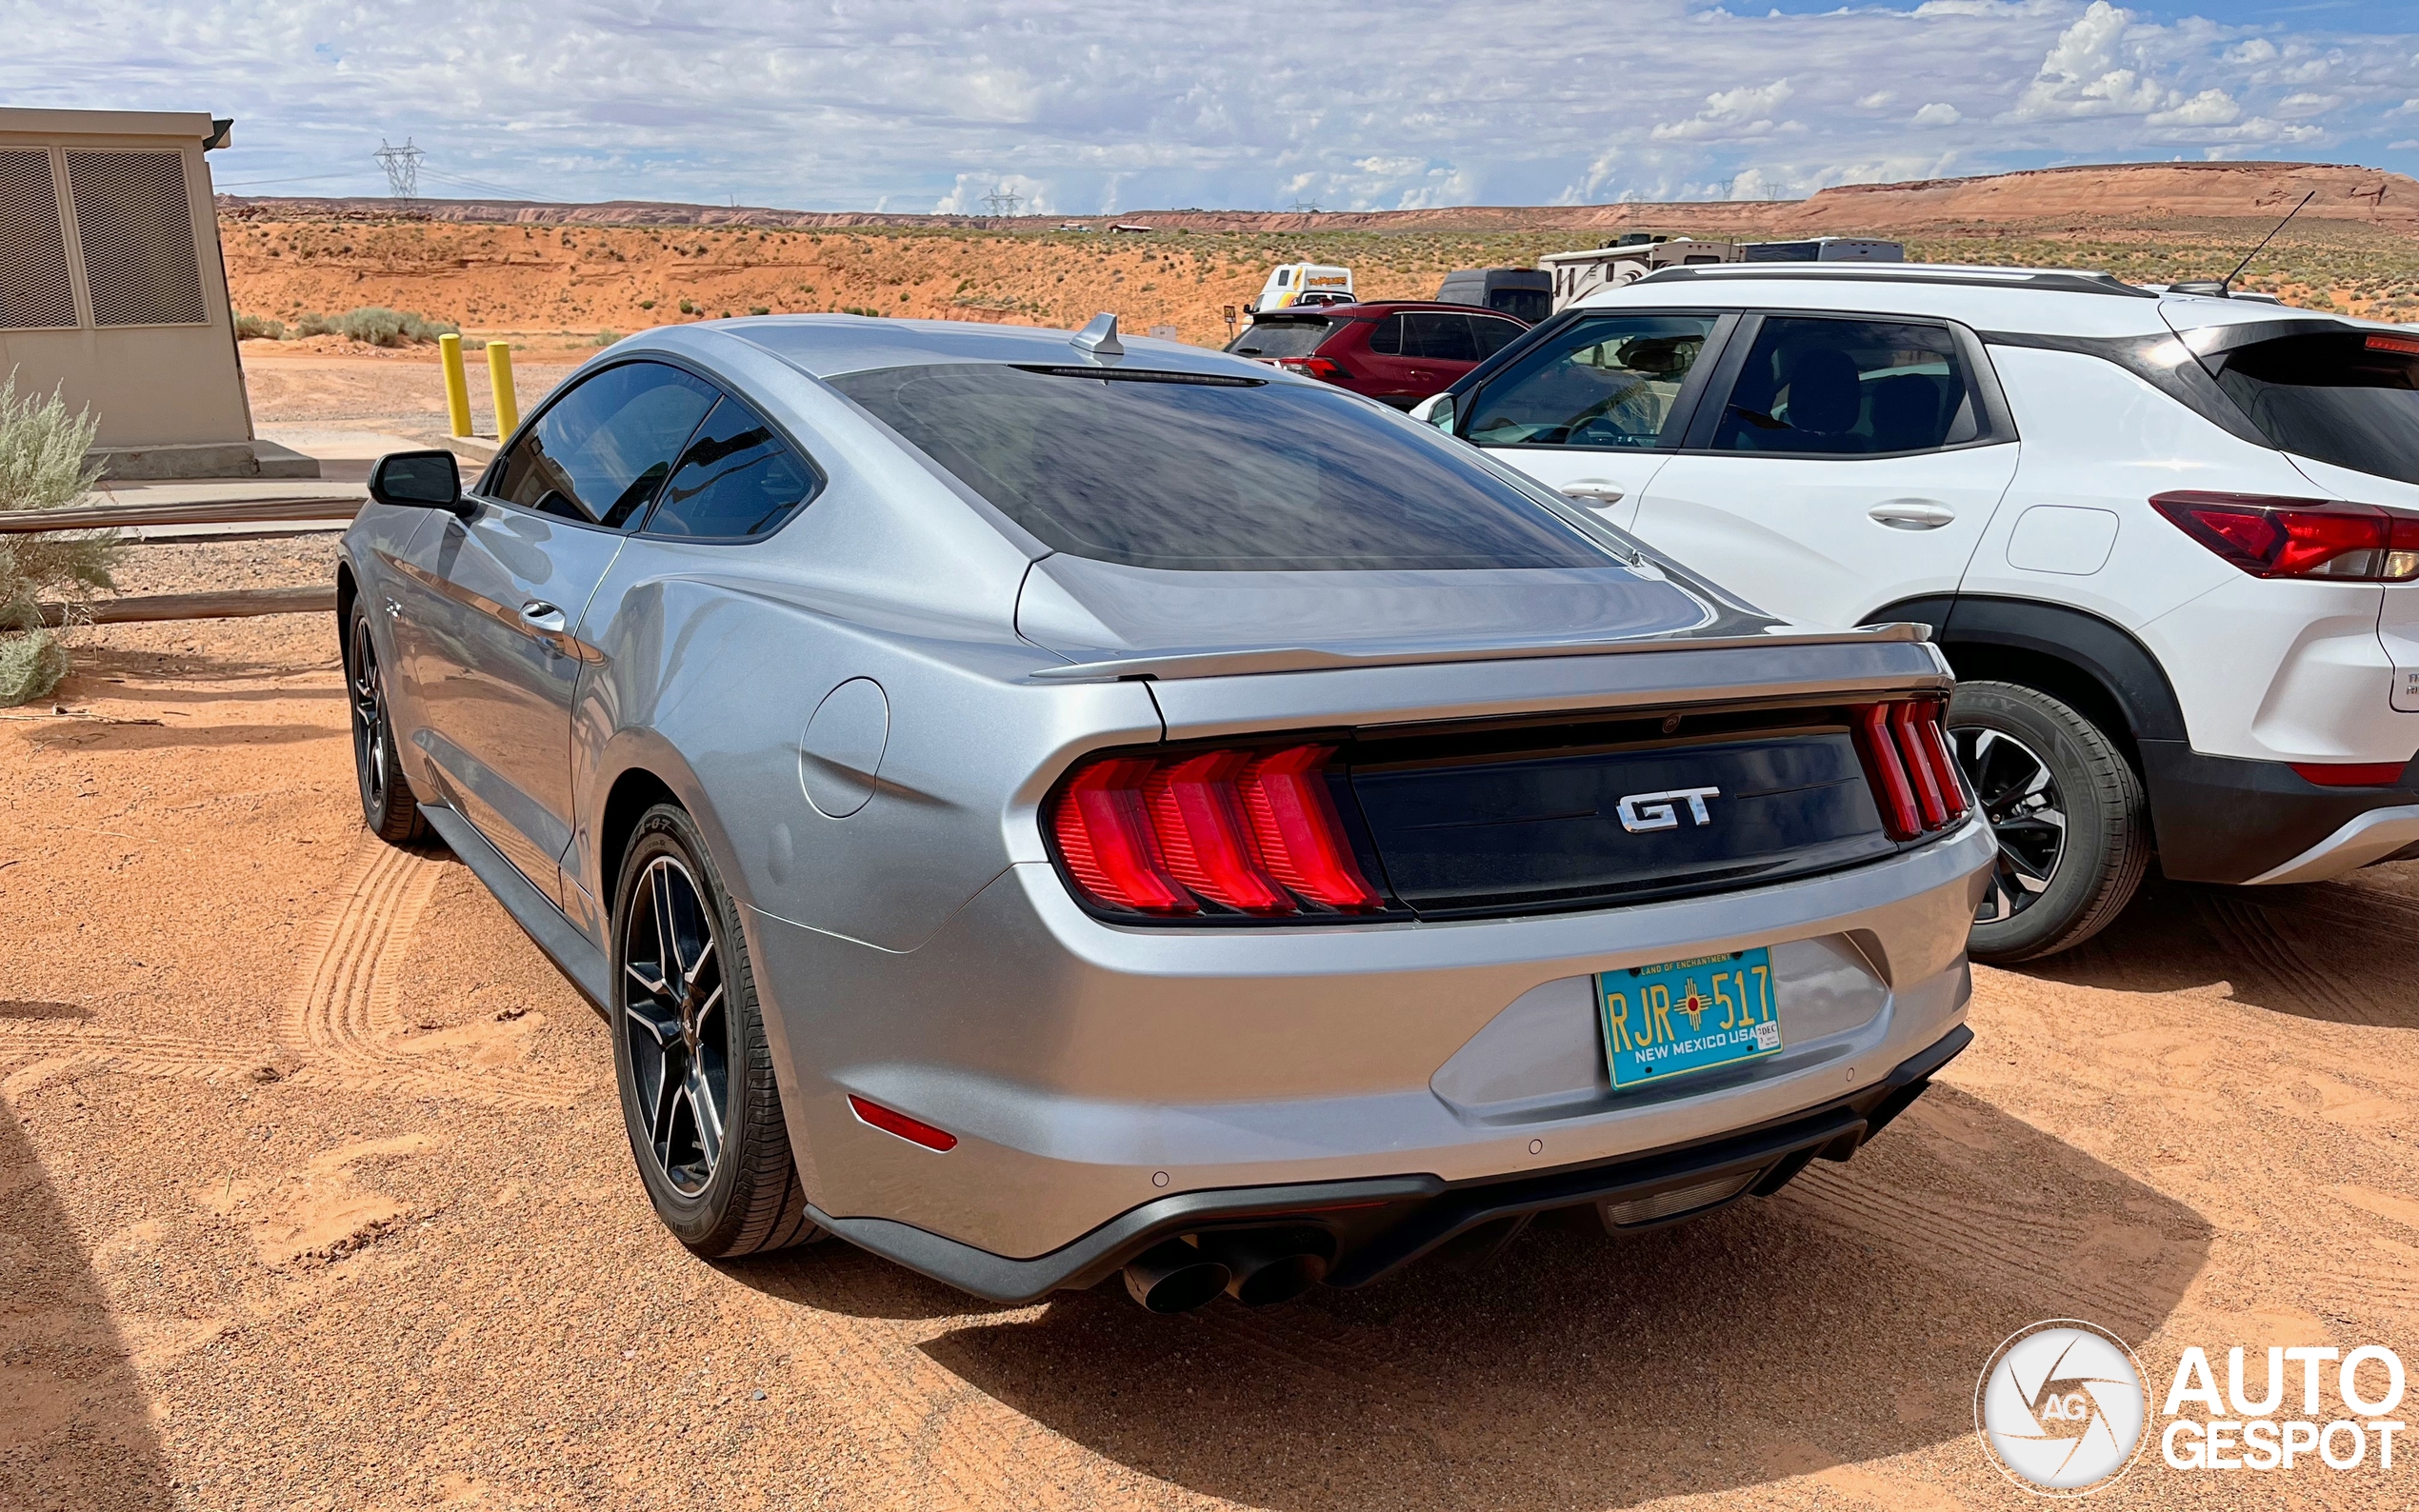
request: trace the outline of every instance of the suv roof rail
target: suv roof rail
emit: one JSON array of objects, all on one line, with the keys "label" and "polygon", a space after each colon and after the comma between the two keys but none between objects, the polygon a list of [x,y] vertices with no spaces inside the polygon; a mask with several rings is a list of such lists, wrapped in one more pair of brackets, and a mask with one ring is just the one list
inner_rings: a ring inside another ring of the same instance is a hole
[{"label": "suv roof rail", "polygon": [[1647,274],[1637,284],[1709,280],[1884,282],[1953,285],[2157,299],[2159,294],[2101,272],[2049,269],[2044,270],[1979,265],[1845,264],[1804,266],[1763,264],[1673,266]]}]

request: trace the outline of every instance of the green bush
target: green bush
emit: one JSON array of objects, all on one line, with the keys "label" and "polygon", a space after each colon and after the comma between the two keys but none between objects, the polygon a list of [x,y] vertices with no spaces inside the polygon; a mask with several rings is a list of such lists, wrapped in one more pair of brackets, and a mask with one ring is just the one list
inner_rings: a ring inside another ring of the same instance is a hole
[{"label": "green bush", "polygon": [[276,341],[285,339],[287,328],[283,322],[270,317],[238,313],[234,321],[236,334],[239,340],[260,339]]},{"label": "green bush", "polygon": [[[0,706],[19,705],[50,693],[69,669],[66,652],[55,632],[43,627],[40,607],[44,596],[58,596],[72,608],[95,592],[114,589],[110,570],[124,547],[113,532],[86,531],[0,535]],[[47,399],[17,395],[14,371],[0,381],[0,512],[63,508],[85,499],[100,468],[88,461],[98,421],[87,409],[70,416],[56,391]]]},{"label": "green bush", "polygon": [[416,313],[377,307],[361,307],[332,317],[310,313],[304,315],[295,329],[302,336],[336,334],[366,344],[390,348],[435,342],[441,334],[459,334],[459,326],[450,322],[431,321]]},{"label": "green bush", "polygon": [[678,309],[681,314],[692,314],[697,313],[697,308],[691,300],[685,298],[679,302]]},{"label": "green bush", "polygon": [[750,308],[749,313],[752,316],[763,316],[768,315],[771,312],[769,307],[755,306]]}]

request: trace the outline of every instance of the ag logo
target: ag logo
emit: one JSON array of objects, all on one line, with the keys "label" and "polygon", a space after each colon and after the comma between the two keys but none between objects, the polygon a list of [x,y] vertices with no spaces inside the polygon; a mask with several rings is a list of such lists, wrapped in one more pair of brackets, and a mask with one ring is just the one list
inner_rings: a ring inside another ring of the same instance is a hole
[{"label": "ag logo", "polygon": [[2018,1486],[2046,1496],[2081,1496],[2111,1484],[2132,1462],[2142,1446],[2146,1419],[2145,1388],[2138,1364],[2122,1340],[2089,1323],[2069,1319],[2034,1323],[2002,1343],[1984,1371],[1976,1391],[1976,1431],[1992,1462]]},{"label": "ag logo", "polygon": [[1704,787],[1626,795],[1618,801],[1617,814],[1625,829],[1632,834],[1677,827],[1679,822],[1674,806],[1676,802],[1686,802],[1694,825],[1701,826],[1710,822],[1706,800],[1719,796],[1719,787]]}]

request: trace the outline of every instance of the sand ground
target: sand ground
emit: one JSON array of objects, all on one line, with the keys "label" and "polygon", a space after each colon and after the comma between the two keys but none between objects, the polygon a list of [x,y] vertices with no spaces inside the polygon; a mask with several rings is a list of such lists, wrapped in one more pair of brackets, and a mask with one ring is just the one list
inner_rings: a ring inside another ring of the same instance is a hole
[{"label": "sand ground", "polygon": [[[1541,1224],[1483,1271],[1431,1267],[1277,1310],[1150,1318],[1112,1287],[1014,1309],[986,1305],[835,1243],[752,1263],[700,1263],[659,1229],[633,1173],[613,1100],[606,1029],[451,857],[383,847],[361,830],[331,626],[297,617],[85,630],[60,706],[0,718],[0,1508],[805,1507],[1262,1508],[2008,1507],[2034,1504],[1991,1471],[1971,1431],[1975,1374],[2002,1337],[2035,1319],[2079,1315],[2129,1338],[2159,1391],[2185,1347],[2309,1343],[2418,1346],[2419,1301],[2419,866],[2378,867],[2346,882],[2257,893],[2160,885],[2090,946],[2034,969],[1975,971],[1975,1045],[1907,1116],[1848,1165],[1820,1164],[1779,1197],[1620,1242],[1579,1223]],[[2159,1465],[2155,1448],[2099,1506],[2409,1505],[2408,1470],[2193,1476]],[[142,591],[324,577],[329,539],[145,547],[128,587]]]}]

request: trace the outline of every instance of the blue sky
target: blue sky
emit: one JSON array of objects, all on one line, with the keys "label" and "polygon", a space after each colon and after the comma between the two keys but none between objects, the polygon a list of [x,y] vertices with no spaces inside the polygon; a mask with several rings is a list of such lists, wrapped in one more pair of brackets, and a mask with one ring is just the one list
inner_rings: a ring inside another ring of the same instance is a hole
[{"label": "blue sky", "polygon": [[425,149],[424,193],[571,199],[658,198],[843,209],[970,210],[997,184],[1051,214],[1188,206],[1371,208],[1801,195],[1830,185],[2113,160],[2289,157],[2419,171],[2419,2],[2363,0],[2113,4],[2104,0],[1030,0],[1013,8],[957,0],[422,0],[407,8],[332,0],[0,0],[0,100],[16,105],[203,109],[238,118],[237,148],[211,157],[221,186],[237,191],[379,192],[385,184],[370,155],[383,139]]}]

